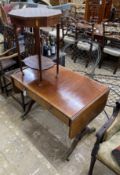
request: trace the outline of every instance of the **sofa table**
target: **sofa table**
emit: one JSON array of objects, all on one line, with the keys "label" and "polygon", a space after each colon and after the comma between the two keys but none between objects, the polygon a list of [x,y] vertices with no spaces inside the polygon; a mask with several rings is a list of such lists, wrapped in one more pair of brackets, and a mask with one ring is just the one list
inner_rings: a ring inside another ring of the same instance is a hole
[{"label": "sofa table", "polygon": [[91,79],[86,76],[81,75],[61,66],[59,68],[60,70],[59,75],[56,79],[54,72],[57,69],[55,64],[52,68],[43,71],[43,80],[39,83],[39,72],[31,68],[27,68],[23,69],[24,75],[23,77],[21,71],[16,72],[11,76],[14,87],[22,91],[26,91],[28,96],[32,99],[25,114],[29,112],[31,108],[33,103],[36,102],[47,109],[52,113],[59,119],[69,127],[69,135],[70,139],[75,138],[75,142],[72,146],[71,152],[73,151],[73,147],[77,144],[81,137],[81,133],[86,132],[87,125],[104,109],[108,96],[109,92],[109,88]]}]

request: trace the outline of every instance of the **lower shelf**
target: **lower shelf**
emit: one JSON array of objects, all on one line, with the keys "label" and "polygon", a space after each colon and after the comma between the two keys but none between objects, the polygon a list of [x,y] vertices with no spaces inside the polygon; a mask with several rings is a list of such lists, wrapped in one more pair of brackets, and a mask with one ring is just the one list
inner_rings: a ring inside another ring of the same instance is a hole
[{"label": "lower shelf", "polygon": [[[22,61],[26,64],[25,65],[33,69],[39,70],[39,62],[38,55],[34,55],[32,56],[27,57]],[[50,68],[56,64],[51,60],[48,58],[44,56],[41,56],[41,66],[42,70],[45,70]]]}]

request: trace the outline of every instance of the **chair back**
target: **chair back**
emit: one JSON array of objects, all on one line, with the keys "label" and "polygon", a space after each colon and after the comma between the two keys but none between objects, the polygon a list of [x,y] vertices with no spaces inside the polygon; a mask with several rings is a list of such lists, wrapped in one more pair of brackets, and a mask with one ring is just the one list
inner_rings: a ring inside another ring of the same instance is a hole
[{"label": "chair back", "polygon": [[3,23],[7,24],[8,22],[7,18],[7,14],[6,14],[2,5],[1,3],[0,5],[0,17]]},{"label": "chair back", "polygon": [[109,128],[107,130],[104,136],[104,140],[109,140],[113,135],[119,131],[120,131],[120,111],[119,111],[113,122]]},{"label": "chair back", "polygon": [[85,14],[85,2],[87,1],[83,0],[74,0],[70,1],[72,2],[72,7],[71,11],[73,12],[75,17],[77,16],[83,19]]},{"label": "chair back", "polygon": [[50,0],[50,2],[53,6],[56,5],[54,6],[58,5],[65,4],[69,2],[69,0]]},{"label": "chair back", "polygon": [[85,19],[88,21],[92,22],[93,21],[99,23],[100,23],[102,19],[101,20],[102,16],[102,9],[103,11],[102,6],[102,2],[101,4],[99,0],[86,0],[85,16]]},{"label": "chair back", "polygon": [[4,25],[4,34],[3,32],[4,38],[4,44],[5,50],[10,49],[14,47],[15,47],[15,36],[14,31],[12,27],[7,25]]},{"label": "chair back", "polygon": [[110,21],[115,22],[120,22],[120,9],[113,8],[111,14]]},{"label": "chair back", "polygon": [[120,48],[120,23],[118,22],[113,22],[115,23],[110,22],[107,22],[103,23],[103,38],[104,42],[103,40],[103,45],[111,45],[109,46]]},{"label": "chair back", "polygon": [[94,40],[94,29],[95,31],[94,27],[94,23],[92,22],[93,23],[85,21],[81,21],[80,24],[78,21],[77,26],[76,28],[78,29],[76,29],[78,34],[81,34],[79,36],[81,37],[90,40],[88,39],[93,40]]},{"label": "chair back", "polygon": [[77,4],[81,4],[85,3],[85,0],[71,0],[71,2]]},{"label": "chair back", "polygon": [[25,52],[25,56],[28,56],[36,54],[35,53],[35,43],[34,36],[32,32],[24,32],[24,40]]}]

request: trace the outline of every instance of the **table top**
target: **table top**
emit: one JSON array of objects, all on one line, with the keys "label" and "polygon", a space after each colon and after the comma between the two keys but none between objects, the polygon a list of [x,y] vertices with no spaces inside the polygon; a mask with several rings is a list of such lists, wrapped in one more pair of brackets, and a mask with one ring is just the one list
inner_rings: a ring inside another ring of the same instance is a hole
[{"label": "table top", "polygon": [[45,17],[49,17],[59,15],[61,14],[61,11],[57,9],[53,9],[41,7],[37,8],[25,8],[13,10],[8,14],[11,16],[22,18],[28,19],[31,18],[36,18]]},{"label": "table top", "polygon": [[[28,88],[32,89],[34,91],[40,96],[46,100],[53,106],[54,106],[60,111],[70,118],[75,118],[77,113],[83,109],[86,106],[100,96],[102,95],[100,94],[109,90],[105,86],[85,76],[81,75],[70,70],[64,68],[60,66],[60,72],[58,77],[57,79],[55,75],[56,67],[55,65],[54,67],[46,71],[43,71],[43,81],[39,83],[39,77],[38,73],[33,70],[28,68],[24,70],[24,77],[22,77],[21,71],[12,76],[22,83]],[[90,93],[93,92],[95,93]]]},{"label": "table top", "polygon": [[13,24],[18,25],[22,25],[30,27],[32,27],[51,26],[59,23],[59,19],[61,14],[61,11],[57,9],[51,9],[44,7],[46,8],[42,7],[38,7],[40,8],[25,8],[9,11],[11,12],[7,15],[9,15]]}]

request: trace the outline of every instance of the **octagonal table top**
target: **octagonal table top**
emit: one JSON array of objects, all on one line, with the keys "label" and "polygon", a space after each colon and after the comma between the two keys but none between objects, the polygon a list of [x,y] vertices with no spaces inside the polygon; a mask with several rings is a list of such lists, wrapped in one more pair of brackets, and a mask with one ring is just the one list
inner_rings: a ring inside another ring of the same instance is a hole
[{"label": "octagonal table top", "polygon": [[57,15],[61,15],[61,11],[57,9],[53,9],[45,8],[42,6],[43,7],[35,8],[25,8],[13,10],[9,13],[10,16],[22,18],[33,18],[48,17],[55,16]]},{"label": "octagonal table top", "polygon": [[50,9],[42,6],[38,8],[24,8],[10,11],[9,15],[13,24],[18,26],[35,27],[35,28],[38,27],[46,27],[55,25],[59,23],[61,14],[61,10],[55,9]]}]

